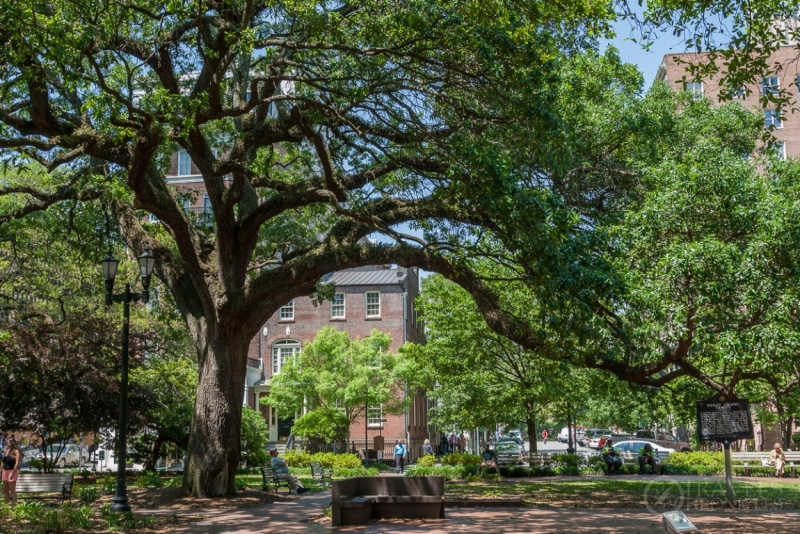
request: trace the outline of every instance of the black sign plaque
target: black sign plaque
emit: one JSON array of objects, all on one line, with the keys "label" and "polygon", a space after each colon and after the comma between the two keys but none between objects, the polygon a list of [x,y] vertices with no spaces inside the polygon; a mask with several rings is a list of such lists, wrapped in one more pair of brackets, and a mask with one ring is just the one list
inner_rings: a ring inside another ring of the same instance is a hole
[{"label": "black sign plaque", "polygon": [[749,406],[749,401],[742,399],[735,399],[729,398],[724,395],[716,395],[708,399],[697,402],[697,418],[698,440],[703,441],[733,441],[743,439],[753,439],[754,435]]}]

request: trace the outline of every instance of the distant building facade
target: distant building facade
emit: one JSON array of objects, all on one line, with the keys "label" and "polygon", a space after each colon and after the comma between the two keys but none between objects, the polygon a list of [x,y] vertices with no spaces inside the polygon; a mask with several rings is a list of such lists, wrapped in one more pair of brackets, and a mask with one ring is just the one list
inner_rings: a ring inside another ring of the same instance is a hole
[{"label": "distant building facade", "polygon": [[[248,384],[246,394],[247,404],[261,410],[269,427],[270,442],[280,443],[287,441],[291,434],[294,417],[280,417],[273,408],[261,404],[260,400],[269,395],[271,378],[278,374],[288,358],[300,352],[306,343],[313,340],[321,329],[328,326],[348,333],[352,339],[368,337],[374,329],[389,334],[392,340],[390,350],[394,352],[405,342],[424,343],[423,329],[413,302],[419,292],[419,273],[417,268],[406,269],[402,267],[372,266],[332,273],[324,278],[324,282],[335,286],[336,292],[333,300],[317,306],[307,297],[296,298],[285,305],[266,322],[261,331],[251,342],[249,350]],[[368,438],[368,448],[372,448],[375,437],[382,436],[387,448],[399,439],[407,440],[411,457],[417,457],[424,439],[433,437],[433,431],[428,422],[428,411],[432,404],[425,396],[406,391],[398,386],[398,394],[410,396],[410,406],[405,414],[395,415],[384,412],[381,406],[370,407],[365,417],[356,419],[351,427],[351,440],[359,450],[364,447],[365,433]],[[258,378],[254,380],[256,361],[259,366]]]},{"label": "distant building facade", "polygon": [[800,156],[800,114],[789,106],[779,111],[774,104],[762,106],[761,99],[765,94],[776,93],[780,88],[797,97],[800,77],[800,59],[796,45],[782,47],[775,51],[768,60],[768,64],[775,67],[773,72],[745,86],[733,87],[721,85],[720,79],[724,74],[724,70],[719,76],[701,80],[693,80],[686,70],[686,63],[696,62],[705,57],[704,53],[675,53],[665,55],[656,75],[656,80],[665,82],[676,91],[687,91],[699,97],[704,96],[709,98],[714,102],[719,102],[720,93],[730,94],[734,101],[763,115],[765,127],[772,129],[777,155],[783,159]]}]

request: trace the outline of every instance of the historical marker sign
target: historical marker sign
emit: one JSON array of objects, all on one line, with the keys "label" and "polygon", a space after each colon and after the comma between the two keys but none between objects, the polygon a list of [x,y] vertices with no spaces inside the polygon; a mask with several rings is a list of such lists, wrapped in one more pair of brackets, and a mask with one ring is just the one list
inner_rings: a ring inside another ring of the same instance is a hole
[{"label": "historical marker sign", "polygon": [[697,402],[697,418],[698,438],[702,441],[733,441],[743,439],[753,439],[754,435],[749,406],[749,401],[742,399],[734,399],[728,398],[724,395],[717,395],[703,401]]}]

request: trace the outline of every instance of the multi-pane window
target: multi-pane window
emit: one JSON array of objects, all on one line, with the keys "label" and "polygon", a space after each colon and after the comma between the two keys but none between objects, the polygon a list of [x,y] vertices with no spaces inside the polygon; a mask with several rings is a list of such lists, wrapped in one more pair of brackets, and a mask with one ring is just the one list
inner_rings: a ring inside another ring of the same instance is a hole
[{"label": "multi-pane window", "polygon": [[207,193],[203,193],[203,210],[206,211],[211,211],[212,207],[212,205],[209,197]]},{"label": "multi-pane window", "polygon": [[279,315],[280,320],[290,320],[294,319],[294,301],[292,300],[285,305],[280,308]]},{"label": "multi-pane window", "polygon": [[703,97],[703,83],[699,81],[695,81],[691,82],[685,82],[685,90],[691,94],[693,98],[697,99]]},{"label": "multi-pane window", "polygon": [[283,366],[287,361],[287,360],[301,353],[301,347],[299,342],[291,340],[283,340],[274,343],[272,351],[272,376],[279,374]]},{"label": "multi-pane window", "polygon": [[745,99],[746,95],[746,91],[744,86],[728,86],[728,92],[729,96],[734,99]]},{"label": "multi-pane window", "polygon": [[779,141],[772,143],[771,147],[777,157],[782,160],[786,160],[786,145],[784,141]]},{"label": "multi-pane window", "polygon": [[776,75],[772,77],[766,77],[762,78],[762,93],[764,96],[775,95],[779,94],[779,79]]},{"label": "multi-pane window", "polygon": [[782,127],[782,121],[780,115],[778,111],[773,109],[774,110],[765,110],[764,114],[765,120],[765,128],[771,128],[773,127],[778,129]]},{"label": "multi-pane window", "polygon": [[177,174],[180,176],[184,176],[191,175],[191,160],[189,154],[184,150],[179,150],[178,153],[178,165]]},{"label": "multi-pane window", "polygon": [[366,317],[380,317],[381,313],[380,306],[380,291],[372,291],[370,292],[366,292]]},{"label": "multi-pane window", "polygon": [[336,293],[331,302],[331,318],[345,318],[345,293]]},{"label": "multi-pane window", "polygon": [[368,426],[381,426],[383,422],[383,406],[382,404],[378,406],[368,406],[367,415],[368,422]]}]

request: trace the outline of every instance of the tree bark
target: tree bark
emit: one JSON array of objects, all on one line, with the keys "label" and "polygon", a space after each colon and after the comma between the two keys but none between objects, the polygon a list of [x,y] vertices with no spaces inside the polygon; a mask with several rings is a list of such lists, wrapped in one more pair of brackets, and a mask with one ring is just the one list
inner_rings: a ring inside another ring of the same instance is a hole
[{"label": "tree bark", "polygon": [[[236,494],[234,480],[241,453],[240,433],[246,368],[247,350],[250,337],[232,328],[225,336],[209,334],[207,342],[204,338],[195,340],[198,347],[199,373],[198,387],[187,453],[182,492],[184,496],[211,497]],[[202,329],[195,335],[202,335]]]},{"label": "tree bark", "polygon": [[144,471],[156,471],[156,463],[158,460],[158,456],[161,451],[161,444],[165,442],[159,434],[153,442],[153,446],[150,450],[150,455],[144,465]]},{"label": "tree bark", "polygon": [[528,434],[530,443],[530,453],[538,453],[537,442],[537,438],[535,421],[534,416],[529,414],[526,421]]}]

